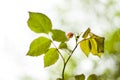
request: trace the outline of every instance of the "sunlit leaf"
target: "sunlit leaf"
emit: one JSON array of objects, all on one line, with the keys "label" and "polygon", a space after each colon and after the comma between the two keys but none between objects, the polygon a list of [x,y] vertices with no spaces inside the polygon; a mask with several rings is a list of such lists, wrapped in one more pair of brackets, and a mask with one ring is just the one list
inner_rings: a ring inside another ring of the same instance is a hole
[{"label": "sunlit leaf", "polygon": [[56,48],[52,48],[50,49],[45,53],[44,60],[44,67],[47,67],[52,65],[57,62],[58,58],[59,58],[59,54]]},{"label": "sunlit leaf", "polygon": [[67,44],[63,42],[61,42],[59,46],[59,49],[67,49]]},{"label": "sunlit leaf", "polygon": [[85,75],[83,74],[79,75],[77,75],[75,76],[75,80],[85,80]]},{"label": "sunlit leaf", "polygon": [[91,38],[92,37],[93,38],[97,36],[98,35],[93,34],[95,33],[90,32],[89,34]]},{"label": "sunlit leaf", "polygon": [[96,40],[94,38],[90,38],[91,50],[92,54],[97,55],[98,53],[98,49],[97,51],[98,46]]},{"label": "sunlit leaf", "polygon": [[88,28],[84,33],[82,37],[85,38],[87,38],[89,33],[90,33],[90,28]]},{"label": "sunlit leaf", "polygon": [[64,31],[55,29],[53,30],[52,31],[52,36],[53,40],[60,42],[64,42],[68,40],[66,35]]},{"label": "sunlit leaf", "polygon": [[91,42],[91,50],[92,54],[100,56],[102,55],[100,54],[104,52],[104,42],[105,38],[103,37],[101,37],[91,33],[90,44]]},{"label": "sunlit leaf", "polygon": [[100,54],[104,52],[104,37],[100,37],[95,35],[90,38],[91,50],[92,54],[96,55],[100,57],[102,55]]},{"label": "sunlit leaf", "polygon": [[98,80],[97,76],[94,74],[90,75],[87,79],[88,80]]},{"label": "sunlit leaf", "polygon": [[32,56],[38,56],[46,52],[50,46],[51,45],[51,41],[47,38],[44,37],[40,37],[32,41],[31,45],[30,43],[30,48],[27,54],[27,55]]},{"label": "sunlit leaf", "polygon": [[90,42],[89,39],[85,39],[80,42],[80,46],[82,50],[85,54],[87,57],[89,55],[91,48]]},{"label": "sunlit leaf", "polygon": [[29,18],[27,23],[28,23],[29,28],[33,31],[37,33],[49,33],[50,32],[52,28],[52,24],[51,21],[45,14],[33,12],[29,12]]}]

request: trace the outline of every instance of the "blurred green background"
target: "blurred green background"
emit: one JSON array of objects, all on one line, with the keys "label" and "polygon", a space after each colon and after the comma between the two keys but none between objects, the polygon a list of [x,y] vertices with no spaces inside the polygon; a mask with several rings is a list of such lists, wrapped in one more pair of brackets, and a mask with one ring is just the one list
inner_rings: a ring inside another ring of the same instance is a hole
[{"label": "blurred green background", "polygon": [[[64,3],[55,7],[55,10],[57,14],[60,24],[61,25],[60,28],[67,31],[67,32],[71,31],[74,32],[78,32],[78,33],[86,29],[84,28],[90,27],[94,34],[94,32],[105,37],[105,51],[100,59],[97,58],[91,55],[87,58],[84,56],[82,52],[78,51],[77,50],[74,56],[73,56],[71,60],[67,66],[66,71],[66,80],[74,80],[73,76],[77,74],[85,74],[87,77],[92,74],[96,74],[98,76],[98,80],[120,80],[120,39],[120,1],[118,0],[64,0]],[[55,77],[52,78],[52,75],[60,75],[56,77],[60,77],[61,66],[60,64],[54,67],[50,68],[50,74],[51,76],[50,80],[53,80]],[[54,69],[57,67],[59,67],[59,69]],[[81,67],[82,65],[82,69]]]}]

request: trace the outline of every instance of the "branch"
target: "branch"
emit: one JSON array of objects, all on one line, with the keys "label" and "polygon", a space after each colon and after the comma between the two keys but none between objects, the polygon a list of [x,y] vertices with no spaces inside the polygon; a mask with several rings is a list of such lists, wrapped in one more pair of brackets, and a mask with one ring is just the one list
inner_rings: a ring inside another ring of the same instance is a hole
[{"label": "branch", "polygon": [[64,74],[66,66],[69,60],[73,54],[77,47],[79,43],[79,41],[74,48],[69,56],[66,61],[63,67],[62,76],[62,80],[64,80]]}]

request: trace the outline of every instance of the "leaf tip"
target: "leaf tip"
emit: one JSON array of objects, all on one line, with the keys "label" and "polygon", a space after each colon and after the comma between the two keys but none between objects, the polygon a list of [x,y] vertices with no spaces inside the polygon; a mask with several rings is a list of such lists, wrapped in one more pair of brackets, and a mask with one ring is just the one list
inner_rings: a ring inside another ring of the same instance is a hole
[{"label": "leaf tip", "polygon": [[28,11],[28,13],[31,13],[31,11]]},{"label": "leaf tip", "polygon": [[89,33],[90,33],[91,29],[88,27],[86,31],[84,33],[82,37],[83,38],[87,38]]},{"label": "leaf tip", "polygon": [[30,52],[29,54],[29,50],[26,55],[27,56],[29,56]]},{"label": "leaf tip", "polygon": [[30,17],[31,12],[32,13],[34,12],[28,11]]}]

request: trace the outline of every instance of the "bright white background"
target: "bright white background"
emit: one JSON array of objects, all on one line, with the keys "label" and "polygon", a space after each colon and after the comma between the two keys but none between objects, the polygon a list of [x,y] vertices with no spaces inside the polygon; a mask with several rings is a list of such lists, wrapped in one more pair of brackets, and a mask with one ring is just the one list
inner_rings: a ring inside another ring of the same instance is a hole
[{"label": "bright white background", "polygon": [[29,45],[32,40],[37,37],[35,33],[31,32],[26,23],[28,18],[28,11],[32,11],[45,13],[49,15],[51,15],[52,10],[52,6],[57,3],[58,3],[59,0],[58,1],[56,0],[0,0],[0,80],[18,80],[22,77],[26,76],[30,76],[34,78],[36,80],[47,80],[47,74],[45,70],[44,70],[42,58],[43,56],[36,58],[25,56],[29,48]]}]

